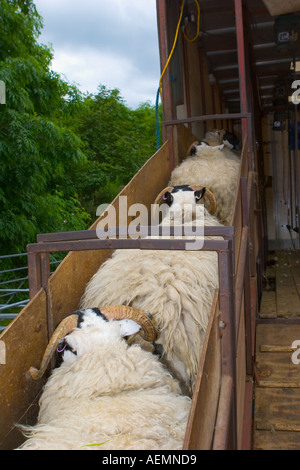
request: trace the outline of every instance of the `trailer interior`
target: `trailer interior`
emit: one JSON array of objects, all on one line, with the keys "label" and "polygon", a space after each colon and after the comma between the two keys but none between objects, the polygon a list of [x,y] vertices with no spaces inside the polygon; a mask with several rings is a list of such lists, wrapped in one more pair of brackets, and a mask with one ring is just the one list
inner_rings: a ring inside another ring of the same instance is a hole
[{"label": "trailer interior", "polygon": [[[217,251],[219,263],[219,287],[212,306],[182,450],[281,450],[300,449],[300,366],[296,352],[300,347],[299,164],[300,38],[300,0],[157,0],[158,40],[161,64],[161,97],[163,109],[162,145],[133,178],[112,203],[118,214],[120,196],[128,196],[128,205],[138,202],[150,207],[158,193],[167,186],[172,170],[185,158],[192,142],[203,139],[207,131],[227,129],[239,137],[241,161],[239,179],[230,226],[205,228],[204,235],[222,237],[218,240],[205,240],[203,250]],[[66,315],[77,309],[87,282],[115,248],[165,249],[184,250],[182,240],[172,240],[172,245],[166,245],[164,240],[129,239],[99,240],[96,235],[97,219],[88,231],[38,235],[36,243],[28,245],[28,263],[31,301],[0,336],[6,347],[7,364],[0,364],[0,449],[14,449],[24,440],[16,423],[34,423],[38,412],[38,401],[45,379],[33,382],[28,375],[29,368],[40,363],[45,348],[54,328]],[[63,251],[70,252],[54,273],[50,276],[49,253]]]}]

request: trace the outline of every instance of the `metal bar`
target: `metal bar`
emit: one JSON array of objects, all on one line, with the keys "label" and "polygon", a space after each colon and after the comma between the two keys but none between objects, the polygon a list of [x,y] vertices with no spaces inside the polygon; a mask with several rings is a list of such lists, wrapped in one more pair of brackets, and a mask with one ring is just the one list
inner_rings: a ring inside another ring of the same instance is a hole
[{"label": "metal bar", "polygon": [[225,450],[228,448],[230,428],[230,418],[232,406],[233,396],[233,381],[232,377],[228,375],[223,375],[221,383],[220,394],[218,406],[218,410],[216,423],[213,443],[212,450]]},{"label": "metal bar", "polygon": [[249,229],[250,219],[250,203],[251,191],[248,196],[248,179],[242,176],[241,181],[241,187],[243,227],[247,227],[248,231],[244,267],[244,305],[245,327],[246,355],[246,373],[249,375],[253,375],[253,362],[252,339],[252,312],[251,279],[250,256],[250,250],[249,246],[250,240],[250,233]]},{"label": "metal bar", "polygon": [[[245,52],[244,29],[243,15],[242,0],[234,0],[235,6],[236,32],[237,39],[238,59],[239,78],[240,86],[240,92],[241,112],[245,114],[248,110],[247,90],[246,81],[246,73]],[[247,122],[244,120],[242,120],[242,137],[244,141],[247,133]]]},{"label": "metal bar", "polygon": [[34,252],[27,249],[28,255],[28,279],[29,285],[30,299],[32,299],[37,293],[40,290],[41,286],[41,277],[40,260],[40,256],[39,252]]},{"label": "metal bar", "polygon": [[[50,242],[65,241],[92,240],[98,240],[97,231],[92,229],[90,230],[76,231],[60,232],[36,235],[38,243]],[[175,229],[178,234],[180,229],[182,234],[184,234],[185,227],[176,227],[172,226],[168,227],[159,225],[161,226],[139,226],[139,237],[147,237],[155,234],[155,236],[160,235],[164,235],[166,228],[171,236],[175,235]],[[214,226],[208,227],[204,226],[204,236],[215,236],[232,237],[234,234],[234,228],[231,226]],[[108,236],[113,233],[117,237],[124,234],[128,235],[128,227],[118,226],[110,229],[107,233]],[[193,231],[197,227],[188,227]]]},{"label": "metal bar", "polygon": [[294,144],[295,148],[294,155],[294,170],[295,168],[294,176],[295,198],[295,223],[296,223],[295,227],[291,227],[294,229],[296,228],[298,231],[298,238],[300,233],[299,226],[299,166],[298,133],[298,111],[296,106],[294,106],[295,110],[294,115]]},{"label": "metal bar", "polygon": [[25,300],[11,304],[8,306],[9,305],[1,306],[0,307],[0,312],[1,312],[8,309],[8,308],[17,307],[21,307],[25,305],[23,304],[27,304],[29,300]]},{"label": "metal bar", "polygon": [[8,314],[0,314],[0,321],[8,319],[12,319],[17,318],[15,317],[19,314],[17,313],[10,313]]},{"label": "metal bar", "polygon": [[[189,246],[193,240],[181,239],[168,239],[115,239],[93,240],[65,241],[36,244],[31,244],[27,246],[29,255],[40,253],[67,251],[82,251],[104,249],[137,249],[150,250],[154,249],[163,250],[187,250],[187,241]],[[202,250],[209,251],[223,251],[227,249],[228,245],[228,241],[224,240],[205,240],[203,242],[203,246]],[[40,284],[37,279],[36,269],[34,266],[34,280],[31,279],[31,285],[36,288]]]},{"label": "metal bar", "polygon": [[240,250],[239,251],[239,257],[237,271],[236,275],[235,292],[236,298],[235,302],[236,308],[236,339],[237,339],[239,331],[240,320],[241,318],[242,302],[244,290],[245,281],[246,281],[245,277],[245,272],[247,260],[247,256],[249,244],[249,228],[245,226],[242,230]]},{"label": "metal bar", "polygon": [[2,255],[1,254],[0,259],[4,259],[16,257],[27,256],[27,253],[22,253],[18,254],[14,254],[6,255]]},{"label": "metal bar", "polygon": [[48,337],[48,341],[51,338],[54,330],[54,322],[52,308],[51,309],[50,293],[48,287],[48,282],[50,275],[50,271],[49,254],[48,252],[46,253],[41,253],[40,266],[41,264],[41,284],[46,293],[47,301],[46,311],[47,313],[47,321]]},{"label": "metal bar", "polygon": [[[189,63],[187,51],[187,41],[183,41],[182,49],[183,53],[183,66],[184,82],[185,86],[186,106],[186,113],[187,117],[191,117],[191,98],[190,85],[189,72],[188,74],[189,68]],[[188,127],[188,128],[192,134],[192,126],[189,122]]]},{"label": "metal bar", "polygon": [[230,411],[231,436],[232,441],[231,446],[233,449],[237,449],[237,407],[236,384],[236,335],[235,328],[236,324],[234,298],[234,289],[233,284],[234,268],[232,264],[232,241],[228,240],[228,251],[218,251],[219,269],[219,297],[221,320],[223,325],[222,334],[222,376],[227,375],[231,377],[233,382],[233,395],[232,406]]},{"label": "metal bar", "polygon": [[[27,276],[23,278],[19,278],[6,281],[0,282],[0,285],[4,285],[13,283],[23,281],[28,280],[28,276]],[[28,269],[28,268],[29,267],[25,268]]]},{"label": "metal bar", "polygon": [[29,292],[29,289],[25,289],[27,288],[23,289],[0,289],[0,293],[5,292],[9,293],[14,292]]},{"label": "metal bar", "polygon": [[[168,59],[170,51],[168,35],[168,27],[167,0],[157,0],[156,4],[157,6],[158,38],[159,42],[160,58],[161,72],[163,71]],[[165,72],[162,82],[162,94],[163,98],[162,102],[164,119],[168,120],[173,118],[172,92],[171,88],[170,71],[169,66]],[[173,129],[163,129],[163,143],[169,140],[170,146],[170,168],[173,169],[174,165],[174,154]]]},{"label": "metal bar", "polygon": [[165,121],[162,122],[162,126],[171,126],[175,125],[184,124],[201,121],[205,121],[218,119],[222,120],[239,119],[246,119],[251,118],[251,114],[246,112],[244,113],[230,113],[220,114],[214,115],[216,114],[209,115],[197,116],[189,118]]},{"label": "metal bar", "polygon": [[8,273],[13,272],[22,271],[20,270],[24,270],[26,269],[27,271],[27,266],[23,266],[25,267],[15,268],[7,270],[0,271],[0,274]]}]

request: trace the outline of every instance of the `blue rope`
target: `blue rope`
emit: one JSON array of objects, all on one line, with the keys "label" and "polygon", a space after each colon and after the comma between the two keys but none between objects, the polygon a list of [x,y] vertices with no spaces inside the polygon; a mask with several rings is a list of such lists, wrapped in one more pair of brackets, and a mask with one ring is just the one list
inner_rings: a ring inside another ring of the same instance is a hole
[{"label": "blue rope", "polygon": [[158,87],[156,98],[156,111],[155,109],[156,117],[156,150],[159,150],[160,146],[160,135],[159,118],[159,112],[158,114],[159,102],[160,90]]}]

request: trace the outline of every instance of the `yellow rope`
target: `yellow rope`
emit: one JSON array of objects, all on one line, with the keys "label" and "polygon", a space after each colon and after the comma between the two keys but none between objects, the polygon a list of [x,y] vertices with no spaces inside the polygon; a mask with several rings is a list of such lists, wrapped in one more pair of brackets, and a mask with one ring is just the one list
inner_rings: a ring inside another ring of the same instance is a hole
[{"label": "yellow rope", "polygon": [[161,75],[159,83],[159,89],[161,98],[162,100],[162,80],[166,70],[168,66],[172,56],[175,49],[178,37],[179,30],[182,18],[185,0],[182,1],[180,16],[179,19],[177,26],[175,37],[172,49],[169,55],[168,59],[164,68]]},{"label": "yellow rope", "polygon": [[[172,48],[165,66],[162,72],[159,83],[159,91],[161,99],[162,101],[162,83],[163,77],[166,71],[175,49],[178,37],[178,35],[183,14],[184,4],[185,4],[185,0],[183,0],[181,6],[181,10],[179,19],[176,30],[174,42]],[[190,39],[186,36],[185,32],[184,35],[185,39],[189,42],[195,42],[199,34],[200,28],[200,6],[198,2],[198,0],[195,0],[197,7],[198,11],[197,28],[197,32],[194,38]]]},{"label": "yellow rope", "polygon": [[195,0],[195,2],[197,6],[198,13],[197,20],[197,32],[194,38],[193,39],[189,39],[186,35],[184,32],[184,35],[185,39],[189,42],[194,42],[198,38],[200,30],[200,6],[198,2],[198,0]]}]

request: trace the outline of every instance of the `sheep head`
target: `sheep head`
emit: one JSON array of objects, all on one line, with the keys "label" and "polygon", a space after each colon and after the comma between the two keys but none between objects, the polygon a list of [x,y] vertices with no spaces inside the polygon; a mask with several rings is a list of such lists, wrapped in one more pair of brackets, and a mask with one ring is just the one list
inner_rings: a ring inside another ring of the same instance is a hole
[{"label": "sheep head", "polygon": [[[176,193],[183,191],[189,191],[194,193],[194,202],[196,203],[205,196],[209,201],[210,205],[209,212],[213,215],[216,210],[216,200],[212,192],[208,189],[204,187],[197,185],[184,185],[180,186],[169,186],[165,188],[159,193],[154,202],[154,210],[156,210],[157,206],[162,203],[166,203],[170,207],[171,207],[176,197]],[[153,213],[156,214],[156,212]]]},{"label": "sheep head", "polygon": [[84,316],[86,312],[91,311],[97,315],[100,315],[105,321],[114,320],[130,320],[139,326],[133,330],[129,326],[126,330],[123,326],[121,336],[133,334],[140,330],[143,339],[149,342],[153,342],[157,338],[157,334],[152,322],[152,315],[135,308],[123,305],[113,305],[97,309],[99,308],[78,310],[64,319],[62,321],[55,330],[47,346],[39,369],[32,367],[29,370],[30,377],[35,380],[42,378],[59,344],[65,336],[71,333],[74,329],[83,327],[85,323]]}]

